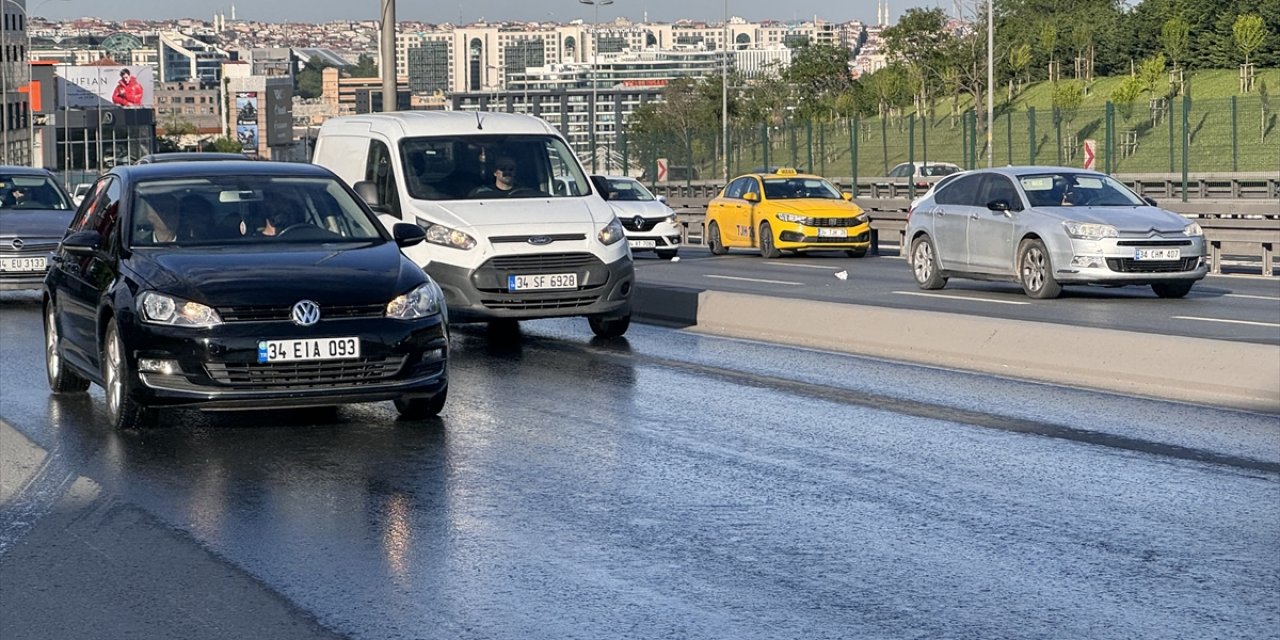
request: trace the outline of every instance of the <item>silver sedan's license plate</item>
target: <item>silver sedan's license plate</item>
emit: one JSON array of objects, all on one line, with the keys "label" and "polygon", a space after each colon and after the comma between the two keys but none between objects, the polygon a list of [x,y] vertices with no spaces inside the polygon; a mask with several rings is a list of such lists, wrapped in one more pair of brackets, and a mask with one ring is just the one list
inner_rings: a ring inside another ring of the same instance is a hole
[{"label": "silver sedan's license plate", "polygon": [[30,257],[18,257],[0,258],[0,272],[38,272],[46,270],[47,264],[47,258],[44,256],[32,256]]},{"label": "silver sedan's license plate", "polygon": [[258,363],[279,362],[292,362],[347,359],[360,357],[360,340],[356,337],[335,337],[331,338],[297,339],[293,340],[268,340],[258,341]]},{"label": "silver sedan's license plate", "polygon": [[1176,248],[1159,248],[1141,249],[1135,249],[1134,260],[1150,260],[1161,261],[1176,260],[1180,259],[1180,249]]},{"label": "silver sedan's license plate", "polygon": [[576,289],[578,285],[576,272],[559,274],[509,275],[508,280],[508,289],[512,291],[521,290],[551,290]]}]

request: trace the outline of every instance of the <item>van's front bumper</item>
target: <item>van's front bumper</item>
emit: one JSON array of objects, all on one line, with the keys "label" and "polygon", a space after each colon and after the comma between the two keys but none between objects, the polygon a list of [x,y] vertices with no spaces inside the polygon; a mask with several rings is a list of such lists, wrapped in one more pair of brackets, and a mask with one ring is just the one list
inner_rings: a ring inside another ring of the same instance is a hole
[{"label": "van's front bumper", "polygon": [[[599,315],[609,317],[618,317],[630,314],[631,296],[635,281],[633,260],[627,253],[614,262],[606,264],[590,252],[497,256],[472,270],[435,261],[428,264],[426,270],[444,292],[451,323],[481,322],[498,319],[526,319]],[[575,273],[578,286],[573,289],[520,291],[508,289],[509,275],[565,274]]]}]

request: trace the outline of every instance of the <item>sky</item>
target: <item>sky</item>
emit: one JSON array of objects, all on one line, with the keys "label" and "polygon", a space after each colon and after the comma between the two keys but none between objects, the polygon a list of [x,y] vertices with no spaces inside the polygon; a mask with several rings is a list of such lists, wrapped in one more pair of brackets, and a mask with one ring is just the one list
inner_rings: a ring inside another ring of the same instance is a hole
[{"label": "sky", "polygon": [[[431,22],[470,23],[482,18],[492,22],[508,20],[568,22],[577,18],[591,22],[595,15],[594,7],[572,0],[468,0],[464,2],[431,0],[398,0],[396,6],[397,19]],[[90,16],[113,20],[194,18],[209,20],[215,11],[223,13],[230,19],[232,3],[223,0],[28,0],[27,5],[32,15],[56,20]],[[243,0],[235,5],[236,19],[272,22],[327,22],[333,20],[378,20],[382,0]],[[875,21],[877,0],[727,0],[730,15],[753,21],[773,19],[786,21],[820,19],[836,22],[851,20]],[[636,21],[644,20],[667,22],[682,18],[711,21],[722,21],[727,3],[715,0],[615,0],[613,4],[598,7],[601,23],[620,16]],[[890,3],[890,15],[895,18],[911,6],[939,6],[951,13],[954,1],[895,0]]]}]

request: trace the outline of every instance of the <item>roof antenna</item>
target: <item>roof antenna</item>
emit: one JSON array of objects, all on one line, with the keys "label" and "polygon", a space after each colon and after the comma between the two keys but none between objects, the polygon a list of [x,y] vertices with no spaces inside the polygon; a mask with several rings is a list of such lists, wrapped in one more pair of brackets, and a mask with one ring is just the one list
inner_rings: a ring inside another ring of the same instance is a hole
[{"label": "roof antenna", "polygon": [[479,130],[483,130],[481,115],[481,111],[476,111],[477,129]]}]

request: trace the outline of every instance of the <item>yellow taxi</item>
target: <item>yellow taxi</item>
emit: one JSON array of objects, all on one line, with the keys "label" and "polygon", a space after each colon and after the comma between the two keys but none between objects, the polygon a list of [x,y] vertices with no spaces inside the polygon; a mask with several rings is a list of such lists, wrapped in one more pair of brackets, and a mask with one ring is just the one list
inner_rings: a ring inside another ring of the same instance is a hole
[{"label": "yellow taxi", "polygon": [[747,174],[734,179],[709,203],[706,216],[706,242],[712,254],[723,255],[731,248],[756,248],[764,258],[777,258],[785,251],[842,250],[852,257],[864,257],[870,245],[869,217],[859,206],[851,202],[851,197],[820,176],[797,173],[794,169],[782,168],[773,173]]}]

